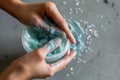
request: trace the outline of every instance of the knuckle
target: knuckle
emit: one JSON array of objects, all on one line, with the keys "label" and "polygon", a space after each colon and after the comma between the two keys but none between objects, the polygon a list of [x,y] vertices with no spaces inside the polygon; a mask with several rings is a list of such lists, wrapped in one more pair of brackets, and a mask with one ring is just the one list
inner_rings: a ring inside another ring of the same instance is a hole
[{"label": "knuckle", "polygon": [[16,65],[19,70],[23,70],[23,71],[27,70],[27,66],[24,62],[19,60],[19,61],[16,62]]},{"label": "knuckle", "polygon": [[56,6],[54,2],[48,1],[50,2],[46,2],[45,5],[45,7],[50,8],[54,8],[52,7]]},{"label": "knuckle", "polygon": [[36,59],[40,60],[44,60],[44,58],[43,58],[41,50],[37,49],[39,50],[37,50],[33,52],[35,57],[36,57]]},{"label": "knuckle", "polygon": [[48,71],[47,77],[48,75],[48,77],[52,77],[54,74],[51,68],[49,66]]}]

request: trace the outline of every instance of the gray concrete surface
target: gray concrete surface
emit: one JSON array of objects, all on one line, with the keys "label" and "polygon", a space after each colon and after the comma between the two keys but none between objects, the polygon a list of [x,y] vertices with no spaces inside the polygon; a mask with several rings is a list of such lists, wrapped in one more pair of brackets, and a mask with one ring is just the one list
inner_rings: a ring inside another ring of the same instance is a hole
[{"label": "gray concrete surface", "polygon": [[[97,38],[92,38],[93,40],[91,45],[88,46],[91,48],[92,48],[93,52],[87,51],[89,52],[83,52],[83,53],[80,57],[80,64],[77,59],[72,61],[66,69],[56,74],[52,77],[47,80],[120,80],[120,41],[120,19],[119,15],[120,11],[120,0],[107,0],[109,1],[104,3],[105,0],[49,0],[55,2],[60,11],[63,15],[66,15],[65,18],[73,18],[73,20],[81,21],[81,24],[84,29],[86,27],[83,21],[87,21],[89,25],[90,24],[94,24],[96,26],[95,28],[98,32],[99,37]],[[5,12],[1,10],[0,11],[0,71],[2,71],[12,60],[17,58],[25,54],[25,52],[22,46],[21,41],[21,34],[24,26],[15,19]],[[24,0],[26,2],[42,2],[43,0]],[[78,13],[75,12],[76,7],[80,7],[83,11],[84,12],[81,11]],[[77,6],[75,1],[80,1],[80,5]],[[71,7],[73,10],[72,14],[70,15],[69,13]],[[69,70],[73,67],[73,71]],[[45,1],[47,1],[48,0],[44,0]]]}]

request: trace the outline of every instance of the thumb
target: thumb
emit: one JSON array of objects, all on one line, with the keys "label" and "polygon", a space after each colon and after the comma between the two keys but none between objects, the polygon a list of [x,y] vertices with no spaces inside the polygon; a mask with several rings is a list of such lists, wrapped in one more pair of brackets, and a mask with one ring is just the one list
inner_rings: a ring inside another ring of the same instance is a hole
[{"label": "thumb", "polygon": [[44,57],[49,53],[56,49],[61,43],[62,42],[61,38],[57,38],[53,39],[46,44],[41,48],[38,49],[39,52],[42,53],[43,58]]}]

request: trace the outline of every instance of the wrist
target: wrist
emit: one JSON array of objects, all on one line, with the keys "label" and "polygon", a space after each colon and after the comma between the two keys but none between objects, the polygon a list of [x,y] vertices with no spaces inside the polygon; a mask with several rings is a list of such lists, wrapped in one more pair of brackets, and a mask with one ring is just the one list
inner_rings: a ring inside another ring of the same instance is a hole
[{"label": "wrist", "polygon": [[20,62],[20,64],[18,63],[14,63],[16,64],[12,64],[5,69],[0,75],[0,80],[28,80],[30,75],[29,74],[28,70],[26,68],[22,63],[22,66]]},{"label": "wrist", "polygon": [[6,0],[8,1],[4,0],[1,0],[0,3],[0,9],[1,9],[7,12],[13,16],[15,17],[16,14],[19,14],[17,13],[21,11],[19,11],[25,3],[20,0]]}]

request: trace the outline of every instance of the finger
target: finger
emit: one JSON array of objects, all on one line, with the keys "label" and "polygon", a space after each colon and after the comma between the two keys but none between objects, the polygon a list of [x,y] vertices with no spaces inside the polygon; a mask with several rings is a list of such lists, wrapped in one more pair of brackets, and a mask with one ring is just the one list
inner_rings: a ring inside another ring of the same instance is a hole
[{"label": "finger", "polygon": [[70,52],[70,48],[69,48],[66,53],[64,57],[69,56]]},{"label": "finger", "polygon": [[55,63],[51,64],[52,69],[55,73],[56,72],[63,70],[72,60],[75,56],[76,55],[76,51],[72,51],[69,55],[66,56],[61,60]]},{"label": "finger", "polygon": [[41,48],[37,50],[41,53],[42,53],[42,56],[45,57],[48,53],[53,51],[54,50],[60,45],[62,41],[61,38],[56,38],[50,41]]},{"label": "finger", "polygon": [[45,25],[44,24],[44,22],[42,18],[43,17],[38,16],[40,15],[34,14],[33,14],[31,19],[30,22],[31,25],[35,24],[41,26]]},{"label": "finger", "polygon": [[75,39],[70,30],[65,20],[60,13],[57,8],[55,4],[53,3],[49,3],[47,7],[46,8],[46,13],[49,17],[53,19],[53,20],[59,27],[61,29],[65,32],[68,38],[69,38],[72,43],[76,43]]}]

